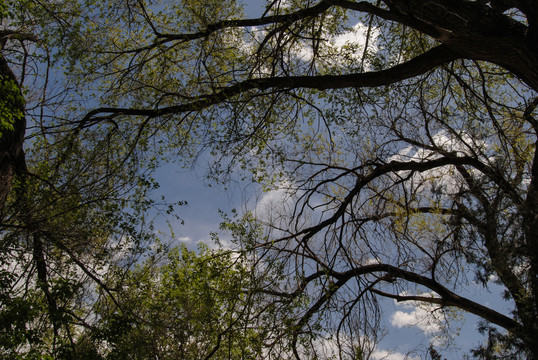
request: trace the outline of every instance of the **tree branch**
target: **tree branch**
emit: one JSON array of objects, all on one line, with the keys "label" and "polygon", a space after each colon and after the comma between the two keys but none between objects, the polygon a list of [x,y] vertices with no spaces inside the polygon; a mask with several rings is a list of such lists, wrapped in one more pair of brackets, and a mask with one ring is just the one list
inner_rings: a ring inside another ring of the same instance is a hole
[{"label": "tree branch", "polygon": [[321,90],[386,86],[404,80],[425,74],[441,65],[459,59],[459,55],[444,45],[440,45],[404,63],[379,71],[341,75],[297,76],[272,77],[266,78],[250,79],[223,89],[213,94],[201,95],[191,102],[159,109],[143,109],[102,107],[91,111],[79,122],[79,127],[85,127],[103,121],[107,121],[120,115],[135,116],[147,116],[152,118],[165,115],[185,113],[191,111],[199,111],[214,105],[222,103],[231,98],[251,90],[261,90],[276,89],[287,90],[299,88],[305,88]]},{"label": "tree branch", "polygon": [[474,314],[483,318],[510,331],[515,331],[520,329],[521,325],[516,321],[491,309],[454,293],[433,279],[387,264],[371,264],[352,269],[344,272],[337,272],[331,271],[328,275],[332,276],[340,281],[350,279],[354,277],[381,272],[388,274],[396,278],[400,278],[413,283],[424,286],[440,295],[442,301],[442,305],[449,306],[453,306]]}]

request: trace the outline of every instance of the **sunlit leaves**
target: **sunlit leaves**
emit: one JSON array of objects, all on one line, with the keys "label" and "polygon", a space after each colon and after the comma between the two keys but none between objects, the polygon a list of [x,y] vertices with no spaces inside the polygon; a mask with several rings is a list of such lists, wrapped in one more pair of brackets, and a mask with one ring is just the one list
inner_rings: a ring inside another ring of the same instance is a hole
[{"label": "sunlit leaves", "polygon": [[198,254],[181,247],[172,249],[161,264],[150,260],[130,273],[119,296],[120,308],[116,308],[114,304],[102,304],[99,311],[104,339],[107,343],[103,350],[110,359],[123,358],[127,352],[139,359],[148,359],[157,356],[164,359],[188,358],[193,359],[203,359],[210,355],[214,358],[253,358],[260,354],[259,338],[255,324],[248,321],[247,314],[255,308],[250,291],[251,277],[249,265],[241,257],[233,258],[230,253],[222,251],[213,251],[201,246]]},{"label": "sunlit leaves", "polygon": [[6,77],[0,76],[0,93],[4,94],[0,102],[0,140],[3,133],[7,131],[13,132],[15,122],[20,121],[23,116],[22,110],[24,103],[24,99],[18,85],[13,80]]}]

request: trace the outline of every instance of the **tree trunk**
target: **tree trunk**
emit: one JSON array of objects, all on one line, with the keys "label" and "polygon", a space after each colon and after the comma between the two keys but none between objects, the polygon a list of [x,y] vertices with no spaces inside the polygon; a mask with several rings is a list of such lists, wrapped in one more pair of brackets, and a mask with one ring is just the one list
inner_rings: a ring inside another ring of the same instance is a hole
[{"label": "tree trunk", "polygon": [[[1,122],[6,122],[11,116],[12,126],[12,130],[4,127],[0,128],[0,224],[4,216],[5,205],[7,200],[8,195],[11,189],[14,175],[18,173],[25,172],[26,168],[23,147],[24,136],[26,127],[26,120],[24,114],[24,103],[18,82],[3,56],[0,53],[0,90],[3,94],[0,94],[1,107],[0,118]],[[18,93],[15,99],[8,93],[5,85],[11,83],[16,85],[16,90]]]}]

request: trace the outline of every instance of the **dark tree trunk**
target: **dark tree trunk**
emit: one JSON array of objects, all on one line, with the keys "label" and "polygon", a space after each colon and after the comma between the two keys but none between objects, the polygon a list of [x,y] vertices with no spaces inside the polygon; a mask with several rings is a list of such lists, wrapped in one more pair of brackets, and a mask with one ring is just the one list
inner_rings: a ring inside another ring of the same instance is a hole
[{"label": "dark tree trunk", "polygon": [[[26,120],[24,114],[24,101],[12,101],[11,97],[4,93],[0,95],[6,103],[7,111],[13,109],[13,113],[21,116],[14,116],[13,130],[3,128],[0,138],[0,223],[4,216],[4,210],[7,198],[12,186],[13,177],[18,173],[25,172],[26,168],[23,147],[24,136],[26,127]],[[4,57],[0,53],[0,80],[3,84],[7,81],[13,81],[17,86],[19,93],[20,89],[17,79],[9,67]],[[1,117],[5,114],[0,114]]]}]

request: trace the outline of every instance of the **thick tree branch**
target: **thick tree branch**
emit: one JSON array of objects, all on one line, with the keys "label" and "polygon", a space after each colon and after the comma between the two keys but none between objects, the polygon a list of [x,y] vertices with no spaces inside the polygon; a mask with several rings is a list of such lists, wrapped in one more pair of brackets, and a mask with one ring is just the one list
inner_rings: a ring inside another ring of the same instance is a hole
[{"label": "thick tree branch", "polygon": [[[2,93],[1,96],[11,100],[4,102],[7,106],[5,109],[8,113],[0,115],[2,117],[0,127],[0,224],[4,216],[4,209],[10,190],[11,192],[13,177],[18,173],[26,173],[26,163],[23,148],[24,137],[26,129],[25,107],[21,90],[15,75],[11,70],[4,56],[0,53],[0,90],[5,92],[10,91],[10,95]],[[12,122],[10,128],[3,122]],[[13,89],[12,85],[16,86]]]},{"label": "thick tree branch", "polygon": [[416,284],[424,286],[440,295],[444,305],[457,307],[465,311],[472,313],[485,319],[510,331],[518,331],[522,326],[516,321],[487,307],[460,296],[454,293],[447,288],[432,279],[404,269],[387,264],[371,264],[352,269],[344,272],[330,272],[329,275],[341,281],[347,280],[354,277],[381,272]]},{"label": "thick tree branch", "polygon": [[369,13],[386,20],[393,21],[412,28],[445,44],[464,58],[487,61],[501,66],[511,71],[538,92],[538,73],[536,66],[538,59],[538,5],[527,1],[518,1],[519,9],[524,12],[527,18],[528,25],[516,21],[501,12],[492,10],[490,7],[474,1],[435,0],[387,1],[390,5],[390,10],[381,9],[363,1],[357,2],[346,0],[327,0],[330,4],[355,11]]},{"label": "thick tree branch", "polygon": [[156,117],[165,115],[185,113],[192,111],[199,111],[214,105],[225,102],[233,97],[252,90],[259,90],[278,89],[287,90],[299,88],[305,88],[322,90],[352,88],[387,86],[404,80],[425,74],[441,65],[458,59],[460,56],[444,45],[440,45],[413,59],[385,70],[344,75],[298,76],[272,77],[266,78],[250,79],[223,89],[215,93],[201,96],[189,103],[156,109],[111,108],[103,107],[90,111],[80,122],[80,126],[85,127],[103,121],[107,121],[118,116],[139,116]]},{"label": "thick tree branch", "polygon": [[328,4],[355,11],[367,13],[383,19],[409,26],[425,34],[437,39],[448,37],[450,32],[440,27],[428,24],[428,23],[421,21],[416,16],[411,16],[394,11],[386,10],[373,5],[365,1],[356,2],[347,0],[325,0]]},{"label": "thick tree branch", "polygon": [[28,41],[37,42],[40,40],[35,35],[31,33],[23,32],[17,30],[7,29],[0,29],[0,50],[2,50],[8,40],[14,39],[20,41]]}]

